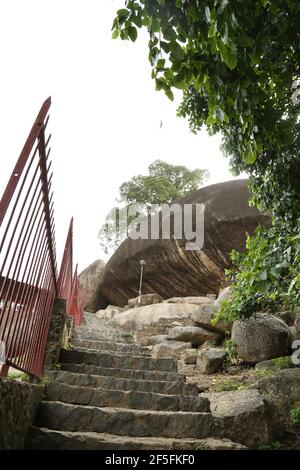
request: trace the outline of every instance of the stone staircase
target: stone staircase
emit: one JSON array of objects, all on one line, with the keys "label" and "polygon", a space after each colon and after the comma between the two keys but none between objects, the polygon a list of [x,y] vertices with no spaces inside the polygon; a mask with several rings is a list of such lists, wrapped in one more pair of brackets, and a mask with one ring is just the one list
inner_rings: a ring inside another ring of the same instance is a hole
[{"label": "stone staircase", "polygon": [[134,450],[139,449],[164,450],[183,449],[187,450],[206,449],[239,449],[244,447],[228,440],[222,424],[211,414],[209,400],[199,395],[196,385],[186,383],[184,377],[177,373],[177,360],[166,358],[154,359],[150,357],[148,351],[134,343],[132,335],[108,327],[93,315],[86,314],[84,324],[76,329],[72,344],[73,349],[63,350],[61,354],[61,369],[47,373],[49,381],[44,399],[39,406],[35,424],[29,431],[26,448],[31,449],[89,449]]}]

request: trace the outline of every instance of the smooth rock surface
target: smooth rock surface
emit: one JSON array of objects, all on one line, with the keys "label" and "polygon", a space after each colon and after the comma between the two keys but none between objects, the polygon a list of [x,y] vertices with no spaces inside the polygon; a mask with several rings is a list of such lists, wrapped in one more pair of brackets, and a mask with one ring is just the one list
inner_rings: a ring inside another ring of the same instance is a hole
[{"label": "smooth rock surface", "polygon": [[94,262],[81,272],[78,277],[79,283],[79,291],[78,295],[79,301],[83,303],[84,309],[89,312],[95,312],[99,309],[101,301],[100,298],[100,294],[102,287],[102,283],[104,276],[104,271],[106,264],[104,261],[99,259]]},{"label": "smooth rock surface", "polygon": [[[165,299],[173,297],[202,296],[208,293],[217,294],[224,281],[224,270],[230,266],[230,252],[234,249],[242,252],[245,248],[245,241],[248,235],[253,233],[258,224],[270,226],[270,217],[262,214],[255,207],[249,207],[249,193],[246,180],[235,180],[204,187],[186,197],[173,202],[183,207],[184,204],[205,204],[204,233],[204,247],[199,250],[186,250],[186,239],[147,239],[135,239],[129,238],[124,241],[109,260],[106,267],[102,287],[102,299],[108,303],[124,306],[129,298],[135,298],[138,294],[140,270],[140,260],[144,258],[145,262],[143,281],[143,293],[151,293],[155,292]],[[171,214],[171,227],[173,218]]]},{"label": "smooth rock surface", "polygon": [[127,330],[141,330],[145,327],[156,323],[161,319],[175,319],[188,318],[190,313],[196,310],[199,306],[191,304],[181,304],[162,303],[141,307],[137,309],[131,309],[115,316],[108,324],[113,326]]}]

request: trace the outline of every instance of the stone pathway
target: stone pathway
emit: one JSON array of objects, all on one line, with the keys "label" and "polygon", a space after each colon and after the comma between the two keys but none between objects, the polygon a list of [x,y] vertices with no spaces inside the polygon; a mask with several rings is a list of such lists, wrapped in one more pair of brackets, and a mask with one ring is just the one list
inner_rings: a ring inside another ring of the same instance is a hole
[{"label": "stone pathway", "polygon": [[85,323],[76,329],[72,343],[73,348],[61,351],[61,369],[47,373],[49,380],[44,401],[39,406],[35,424],[30,430],[27,441],[27,449],[93,449],[130,450],[141,449],[162,450],[183,449],[187,450],[204,449],[241,449],[245,447],[228,439],[224,418],[211,414],[209,398],[199,395],[196,384],[186,383],[184,376],[178,374],[177,360],[166,358],[154,359],[150,357],[146,348],[142,348],[134,343],[132,335],[112,328],[108,328],[107,323],[90,314],[85,314]]}]

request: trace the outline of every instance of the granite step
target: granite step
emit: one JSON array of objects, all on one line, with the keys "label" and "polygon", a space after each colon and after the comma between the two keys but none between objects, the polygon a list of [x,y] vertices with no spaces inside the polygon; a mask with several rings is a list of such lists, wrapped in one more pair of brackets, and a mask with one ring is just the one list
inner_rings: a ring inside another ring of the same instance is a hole
[{"label": "granite step", "polygon": [[138,354],[144,350],[136,344],[119,343],[114,341],[100,341],[81,339],[74,339],[70,342],[75,349],[87,349],[95,351],[111,351],[119,353],[127,353]]},{"label": "granite step", "polygon": [[212,415],[206,412],[162,411],[128,409],[108,407],[104,408],[97,407],[68,404],[56,401],[44,401],[39,404],[35,425],[38,427],[74,432],[79,431],[116,434],[126,436],[153,437],[160,436],[164,437],[187,438],[204,438],[212,436],[213,420]]},{"label": "granite step", "polygon": [[59,370],[59,371],[48,374],[48,378],[60,383],[64,383],[68,385],[83,387],[93,387],[95,388],[129,391],[149,392],[167,394],[181,394],[198,396],[198,387],[194,384],[186,383],[182,381],[160,381],[156,380],[152,381],[148,380],[126,379],[122,378],[106,376],[81,374]]},{"label": "granite step", "polygon": [[101,407],[117,407],[124,408],[163,411],[187,411],[210,412],[209,400],[198,396],[177,394],[173,395],[154,393],[150,392],[130,391],[111,389],[102,389],[68,385],[64,383],[53,382],[47,385],[45,399],[52,401],[58,401],[73,404],[87,405]]},{"label": "granite step", "polygon": [[61,370],[82,374],[86,374],[106,376],[122,378],[129,379],[144,380],[157,381],[179,381],[183,382],[185,378],[183,375],[180,375],[176,372],[151,371],[149,370],[123,369],[104,367],[83,364],[63,363],[61,365]]},{"label": "granite step", "polygon": [[60,362],[67,363],[85,364],[111,368],[135,369],[156,370],[168,372],[177,372],[178,367],[177,360],[166,358],[160,358],[156,359],[146,356],[120,355],[113,353],[107,353],[72,350],[61,349]]},{"label": "granite step", "polygon": [[54,430],[43,428],[31,427],[29,433],[26,443],[26,450],[126,450],[183,450],[187,451],[198,450],[243,450],[247,448],[240,444],[235,443],[227,439],[208,438],[204,439],[199,439],[187,438],[183,439],[160,437],[141,437],[121,436],[114,434],[87,432],[74,432]]}]

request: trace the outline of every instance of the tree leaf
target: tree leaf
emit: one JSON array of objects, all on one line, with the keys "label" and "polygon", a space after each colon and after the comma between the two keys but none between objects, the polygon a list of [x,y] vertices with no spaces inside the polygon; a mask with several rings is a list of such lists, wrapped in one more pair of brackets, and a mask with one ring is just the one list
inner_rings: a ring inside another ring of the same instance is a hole
[{"label": "tree leaf", "polygon": [[112,39],[117,39],[119,36],[119,30],[117,29],[115,29],[112,34]]},{"label": "tree leaf", "polygon": [[131,41],[135,42],[137,38],[137,29],[135,27],[131,26],[130,25],[127,29],[128,35],[131,40]]}]

